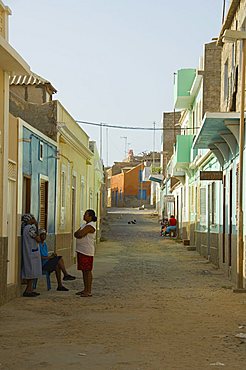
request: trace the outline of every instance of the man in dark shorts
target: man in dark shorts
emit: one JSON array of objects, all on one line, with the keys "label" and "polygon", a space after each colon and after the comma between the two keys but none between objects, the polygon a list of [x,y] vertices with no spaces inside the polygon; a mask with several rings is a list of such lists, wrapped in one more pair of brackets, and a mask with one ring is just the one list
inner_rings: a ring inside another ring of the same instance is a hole
[{"label": "man in dark shorts", "polygon": [[57,282],[58,284],[57,291],[66,291],[70,290],[68,289],[62,285],[61,277],[61,273],[62,271],[64,276],[63,279],[64,281],[75,280],[76,278],[68,273],[65,267],[65,265],[62,256],[57,256],[54,252],[53,254],[49,256],[48,253],[48,249],[46,241],[45,243],[46,235],[46,230],[43,229],[39,231],[40,241],[41,239],[41,241],[39,245],[40,247],[40,251],[42,263],[42,268],[43,272],[46,271],[50,273],[54,271],[55,271]]}]

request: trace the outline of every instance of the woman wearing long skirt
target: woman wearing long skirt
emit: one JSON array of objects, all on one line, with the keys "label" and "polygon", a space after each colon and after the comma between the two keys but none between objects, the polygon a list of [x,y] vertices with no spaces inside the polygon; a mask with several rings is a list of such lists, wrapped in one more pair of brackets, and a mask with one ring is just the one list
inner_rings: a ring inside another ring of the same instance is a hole
[{"label": "woman wearing long skirt", "polygon": [[42,276],[42,268],[41,257],[40,253],[39,246],[40,239],[38,235],[38,227],[37,222],[35,218],[32,214],[24,214],[22,217],[22,268],[21,273],[22,279],[26,281],[27,286],[23,294],[24,297],[35,297],[41,294],[33,292],[33,280]]}]

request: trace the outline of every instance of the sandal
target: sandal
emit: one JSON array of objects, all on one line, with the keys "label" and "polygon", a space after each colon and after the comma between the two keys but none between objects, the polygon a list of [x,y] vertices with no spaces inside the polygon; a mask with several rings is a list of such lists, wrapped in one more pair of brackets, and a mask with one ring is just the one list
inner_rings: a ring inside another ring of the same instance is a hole
[{"label": "sandal", "polygon": [[80,295],[80,297],[92,297],[92,294],[82,292]]},{"label": "sandal", "polygon": [[85,291],[78,291],[80,292],[76,292],[75,295],[79,295],[79,296]]},{"label": "sandal", "polygon": [[25,291],[23,294],[23,297],[37,297],[39,294],[38,293]]}]

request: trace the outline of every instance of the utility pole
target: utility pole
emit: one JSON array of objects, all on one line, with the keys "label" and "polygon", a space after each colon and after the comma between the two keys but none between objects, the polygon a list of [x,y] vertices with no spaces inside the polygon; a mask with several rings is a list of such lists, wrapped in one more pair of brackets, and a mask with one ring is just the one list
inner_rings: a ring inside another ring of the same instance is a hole
[{"label": "utility pole", "polygon": [[153,160],[152,169],[155,165],[155,130],[156,122],[153,122],[154,129],[153,132]]},{"label": "utility pole", "polygon": [[102,147],[103,143],[102,134],[102,129],[103,125],[104,124],[100,123],[100,158],[102,161]]},{"label": "utility pole", "polygon": [[108,128],[106,128],[106,163],[108,168],[109,163],[109,159],[108,146]]},{"label": "utility pole", "polygon": [[226,1],[227,0],[223,0],[222,16],[222,26],[224,23],[225,15]]},{"label": "utility pole", "polygon": [[120,136],[122,137],[120,138],[125,140],[125,160],[127,157],[127,136]]}]

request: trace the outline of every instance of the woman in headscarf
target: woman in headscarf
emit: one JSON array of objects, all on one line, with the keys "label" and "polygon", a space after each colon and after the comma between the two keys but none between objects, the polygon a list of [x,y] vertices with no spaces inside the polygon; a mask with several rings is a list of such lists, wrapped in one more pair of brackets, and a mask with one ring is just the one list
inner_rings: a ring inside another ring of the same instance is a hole
[{"label": "woman in headscarf", "polygon": [[42,268],[41,257],[40,253],[39,246],[40,239],[38,233],[38,226],[37,222],[35,218],[32,214],[24,214],[22,217],[22,224],[21,226],[22,232],[22,277],[27,283],[26,289],[23,294],[24,297],[35,297],[40,294],[33,291],[33,280],[42,276]]}]

